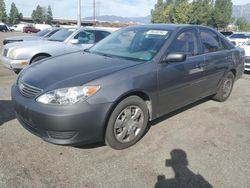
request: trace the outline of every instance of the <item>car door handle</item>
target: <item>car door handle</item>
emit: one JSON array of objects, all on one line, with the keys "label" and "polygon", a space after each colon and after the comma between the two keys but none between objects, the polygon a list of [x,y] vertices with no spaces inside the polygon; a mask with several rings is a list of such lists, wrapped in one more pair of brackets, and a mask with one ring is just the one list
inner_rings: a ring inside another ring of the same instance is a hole
[{"label": "car door handle", "polygon": [[206,64],[204,63],[200,63],[196,65],[196,68],[201,68],[205,67]]}]

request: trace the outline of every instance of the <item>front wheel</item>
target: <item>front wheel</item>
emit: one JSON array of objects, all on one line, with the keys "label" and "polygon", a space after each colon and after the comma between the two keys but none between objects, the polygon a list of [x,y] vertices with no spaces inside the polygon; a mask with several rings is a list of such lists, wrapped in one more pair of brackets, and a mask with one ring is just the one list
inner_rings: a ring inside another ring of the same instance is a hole
[{"label": "front wheel", "polygon": [[233,73],[231,72],[229,72],[223,79],[220,87],[217,93],[213,97],[213,99],[217,101],[222,102],[226,101],[230,96],[234,85],[234,81],[235,77]]},{"label": "front wheel", "polygon": [[110,146],[111,148],[119,150],[127,148],[133,145],[139,141],[143,136],[146,131],[149,117],[148,113],[148,109],[145,101],[140,98],[136,96],[130,96],[119,103],[113,111],[109,119],[106,131],[105,140],[106,144]]}]

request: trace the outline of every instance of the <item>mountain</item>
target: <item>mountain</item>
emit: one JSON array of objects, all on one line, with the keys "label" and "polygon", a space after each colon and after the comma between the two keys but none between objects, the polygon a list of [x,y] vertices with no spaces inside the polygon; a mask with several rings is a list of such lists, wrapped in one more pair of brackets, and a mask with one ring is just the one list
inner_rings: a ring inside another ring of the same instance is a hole
[{"label": "mountain", "polygon": [[233,8],[233,16],[238,18],[239,17],[243,17],[247,19],[249,22],[250,20],[250,3],[243,5],[234,5]]},{"label": "mountain", "polygon": [[[152,16],[138,17],[125,17],[109,15],[104,15],[102,16],[98,16],[96,19],[99,21],[117,22],[125,22],[129,23],[130,22],[137,23],[141,23],[146,24],[150,23],[151,17]],[[93,20],[93,17],[87,17],[83,19],[89,20]]]}]

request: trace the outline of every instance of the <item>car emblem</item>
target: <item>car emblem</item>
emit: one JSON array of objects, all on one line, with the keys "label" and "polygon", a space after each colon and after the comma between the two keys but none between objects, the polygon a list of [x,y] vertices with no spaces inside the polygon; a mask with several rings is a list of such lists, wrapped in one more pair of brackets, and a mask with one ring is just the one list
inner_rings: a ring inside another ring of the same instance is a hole
[{"label": "car emblem", "polygon": [[25,88],[24,84],[20,84],[19,87],[20,90],[23,90]]}]

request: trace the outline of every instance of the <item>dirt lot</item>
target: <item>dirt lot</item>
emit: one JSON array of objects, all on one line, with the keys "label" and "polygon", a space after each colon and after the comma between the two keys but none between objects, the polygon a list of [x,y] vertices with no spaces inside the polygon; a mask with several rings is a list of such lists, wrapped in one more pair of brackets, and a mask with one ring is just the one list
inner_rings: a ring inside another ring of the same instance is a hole
[{"label": "dirt lot", "polygon": [[[15,118],[10,97],[10,89],[16,78],[15,74],[0,65],[0,188],[33,187],[133,187],[139,188],[152,187],[190,187],[194,188],[198,187],[237,188],[250,188],[250,75],[246,74],[236,84],[230,99],[224,103],[219,103],[209,100],[204,100],[158,120],[154,122],[147,135],[134,147],[121,151],[115,151],[106,146],[91,146],[83,148],[65,147],[53,145],[47,143],[34,136],[21,127]],[[0,40],[8,35],[17,35],[13,33],[7,34],[0,33]],[[174,172],[177,174],[175,178]]]}]

